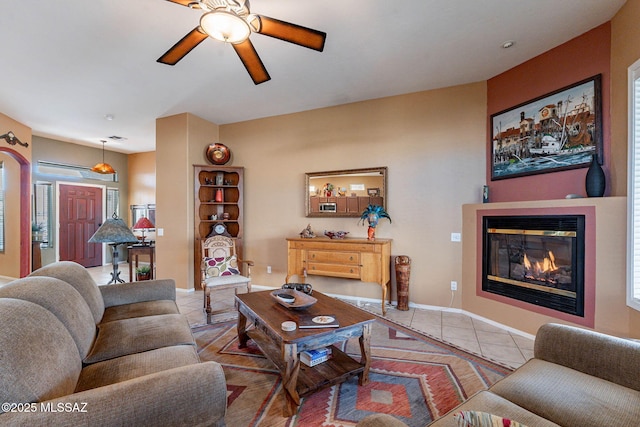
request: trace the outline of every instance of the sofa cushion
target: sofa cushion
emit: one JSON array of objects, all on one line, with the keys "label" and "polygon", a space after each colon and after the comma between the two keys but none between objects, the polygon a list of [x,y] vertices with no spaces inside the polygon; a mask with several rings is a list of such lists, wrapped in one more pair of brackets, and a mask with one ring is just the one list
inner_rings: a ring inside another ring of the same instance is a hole
[{"label": "sofa cushion", "polygon": [[549,323],[540,327],[536,335],[534,347],[534,358],[561,365],[640,391],[640,376],[637,372],[637,368],[640,364],[640,343],[585,329],[566,325]]},{"label": "sofa cushion", "polygon": [[58,279],[50,277],[40,277],[34,276],[16,280],[0,288],[0,297],[14,298],[33,302],[43,307],[55,315],[64,325],[74,340],[81,358],[87,355],[92,345],[96,335],[96,328],[92,313],[82,296],[69,284]]},{"label": "sofa cushion", "polygon": [[640,392],[560,365],[537,359],[531,359],[517,370],[492,386],[491,391],[536,414],[563,426],[598,427],[610,425],[622,426],[637,425],[640,418]]},{"label": "sofa cushion", "polygon": [[199,358],[195,347],[191,345],[181,345],[161,348],[140,353],[133,354],[88,365],[82,371],[76,388],[77,392],[113,384],[146,375],[177,367],[199,363]]},{"label": "sofa cushion", "polygon": [[82,265],[69,261],[59,261],[45,266],[31,273],[30,276],[44,276],[53,277],[65,281],[75,288],[84,298],[92,313],[94,318],[94,324],[98,324],[103,316],[105,304],[102,295],[97,285],[87,270]]},{"label": "sofa cushion", "polygon": [[175,280],[171,279],[156,279],[137,282],[128,282],[98,286],[103,298],[105,308],[122,305],[157,300],[176,300],[176,289]]},{"label": "sofa cushion", "polygon": [[154,315],[171,314],[179,314],[179,310],[177,304],[172,300],[160,300],[158,301],[150,301],[107,307],[105,310],[101,323],[104,323],[116,320]]},{"label": "sofa cushion", "polygon": [[205,278],[235,275],[240,274],[236,255],[225,257],[204,257],[205,273]]},{"label": "sofa cushion", "polygon": [[471,398],[434,422],[428,427],[458,427],[457,422],[454,418],[455,414],[461,411],[482,411],[514,420],[531,427],[559,427],[559,425],[543,418],[489,391],[481,391],[472,396]]},{"label": "sofa cushion", "polygon": [[81,360],[75,342],[64,325],[49,311],[37,304],[27,301],[9,298],[0,298],[0,402],[13,402],[18,403],[37,402],[67,395],[73,393],[81,371]]},{"label": "sofa cushion", "polygon": [[84,363],[89,364],[149,350],[176,345],[196,345],[188,322],[185,316],[178,314],[168,314],[119,320],[105,323],[99,325],[97,338],[88,356],[84,359]]}]

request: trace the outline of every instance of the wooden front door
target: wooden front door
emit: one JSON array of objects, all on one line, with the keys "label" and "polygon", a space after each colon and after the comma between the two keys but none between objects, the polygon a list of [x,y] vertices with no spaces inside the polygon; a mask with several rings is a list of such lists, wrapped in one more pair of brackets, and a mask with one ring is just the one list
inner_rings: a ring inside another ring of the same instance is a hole
[{"label": "wooden front door", "polygon": [[59,248],[61,261],[74,261],[86,267],[102,266],[102,245],[97,243],[88,243],[89,238],[93,235],[102,223],[102,188],[82,186],[60,185],[59,205],[60,219],[60,235]]}]

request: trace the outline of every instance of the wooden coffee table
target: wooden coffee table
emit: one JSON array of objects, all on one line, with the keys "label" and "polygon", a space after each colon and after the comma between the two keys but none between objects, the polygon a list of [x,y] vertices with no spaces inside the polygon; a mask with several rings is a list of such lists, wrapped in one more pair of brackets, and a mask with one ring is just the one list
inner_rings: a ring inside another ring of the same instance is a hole
[{"label": "wooden coffee table", "polygon": [[[283,416],[289,417],[295,414],[300,404],[300,399],[320,389],[340,383],[354,375],[359,375],[359,385],[368,384],[371,359],[370,350],[371,326],[376,317],[351,305],[314,291],[312,296],[319,301],[305,310],[289,309],[276,302],[270,295],[272,290],[235,295],[239,313],[237,326],[240,348],[246,347],[247,341],[251,338],[261,350],[278,368],[282,377],[284,398]],[[297,322],[297,317],[302,314],[310,315],[335,315],[340,326],[336,328],[302,329],[286,332],[281,329],[282,322],[289,321]],[[332,358],[311,368],[300,363],[299,352],[328,346],[332,346]],[[332,344],[358,337],[362,356],[358,362]],[[254,327],[247,330],[247,322]]]}]

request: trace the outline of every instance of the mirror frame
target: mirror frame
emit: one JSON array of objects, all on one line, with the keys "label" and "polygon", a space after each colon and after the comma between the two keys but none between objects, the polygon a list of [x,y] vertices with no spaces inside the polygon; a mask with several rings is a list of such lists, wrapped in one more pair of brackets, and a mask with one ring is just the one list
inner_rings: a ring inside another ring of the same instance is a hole
[{"label": "mirror frame", "polygon": [[386,211],[387,209],[387,201],[388,197],[387,190],[387,167],[376,167],[372,168],[367,168],[317,172],[305,173],[305,185],[304,189],[305,199],[305,209],[306,217],[316,217],[320,218],[335,217],[360,217],[362,212],[345,212],[341,213],[335,212],[311,212],[309,187],[311,179],[322,177],[356,175],[375,173],[380,173],[382,180],[382,184],[380,190],[380,195],[383,199],[383,206]]}]

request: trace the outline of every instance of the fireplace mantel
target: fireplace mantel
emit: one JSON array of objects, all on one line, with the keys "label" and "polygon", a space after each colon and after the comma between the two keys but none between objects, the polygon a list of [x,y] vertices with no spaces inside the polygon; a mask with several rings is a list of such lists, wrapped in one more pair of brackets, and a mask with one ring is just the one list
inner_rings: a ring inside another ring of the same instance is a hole
[{"label": "fireplace mantel", "polygon": [[[626,324],[628,313],[625,301],[626,259],[626,196],[605,198],[592,198],[463,205],[463,263],[462,306],[464,310],[530,333],[535,333],[542,324],[550,322],[567,323],[623,334],[619,327]],[[482,291],[482,220],[484,216],[507,215],[567,215],[585,215],[585,317],[575,316]]]}]

